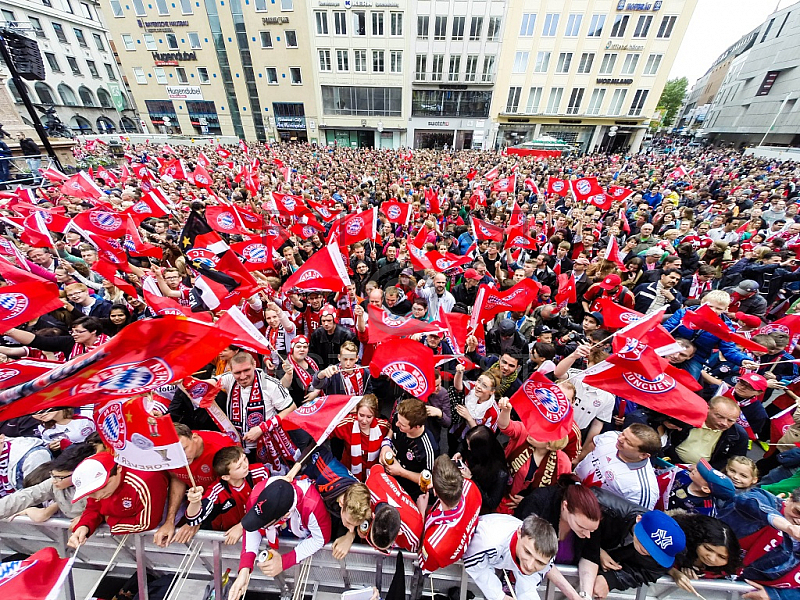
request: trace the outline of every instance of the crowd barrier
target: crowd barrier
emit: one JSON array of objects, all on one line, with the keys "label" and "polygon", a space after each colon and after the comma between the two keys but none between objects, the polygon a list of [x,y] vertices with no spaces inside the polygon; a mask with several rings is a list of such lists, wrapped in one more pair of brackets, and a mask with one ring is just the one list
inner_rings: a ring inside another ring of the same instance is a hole
[{"label": "crowd barrier", "polygon": [[[344,560],[334,560],[328,545],[312,557],[304,594],[314,599],[319,594],[339,594],[345,590],[375,585],[385,592],[392,581],[396,563],[396,553],[384,555],[367,546],[356,544]],[[176,573],[188,551],[187,545],[174,543],[164,549],[153,545],[153,532],[129,535],[110,573],[127,577],[136,573],[140,584],[140,600],[148,600],[145,582],[147,572],[157,575]],[[0,524],[0,551],[4,558],[12,553],[31,554],[46,546],[54,546],[63,557],[74,552],[67,548],[70,520],[52,519],[44,523],[34,523],[25,516]],[[188,578],[196,581],[213,582],[217,598],[221,598],[223,577],[229,569],[231,579],[237,575],[240,545],[225,545],[223,535],[217,532],[201,531],[194,538],[202,545],[198,558],[188,571]],[[480,591],[471,580],[460,562],[422,579],[413,564],[414,555],[404,553],[406,588],[412,598],[421,593],[428,600],[432,594],[446,594],[450,588],[458,587],[460,600],[467,600],[467,590],[472,591],[477,598],[482,598]],[[105,524],[81,547],[74,568],[103,572],[117,548],[121,538],[111,535]],[[696,597],[677,588],[671,578],[663,578],[651,586],[625,592],[611,592],[610,600],[636,600]],[[273,579],[266,577],[256,568],[250,582],[249,590],[276,594],[291,599],[300,569],[299,565]],[[694,582],[694,587],[707,600],[735,600],[752,589],[749,585],[722,580],[700,580]],[[540,591],[541,600],[554,600],[562,594],[548,581]],[[70,574],[61,596],[67,600],[76,600],[74,581]],[[577,568],[570,566],[558,567],[570,581],[577,585]],[[281,553],[294,546],[295,540],[281,539]]]}]

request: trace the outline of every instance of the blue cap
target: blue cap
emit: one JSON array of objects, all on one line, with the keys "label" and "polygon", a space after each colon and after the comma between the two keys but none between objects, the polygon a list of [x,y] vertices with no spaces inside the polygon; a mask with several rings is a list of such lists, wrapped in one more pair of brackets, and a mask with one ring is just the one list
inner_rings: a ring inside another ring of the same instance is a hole
[{"label": "blue cap", "polygon": [[727,476],[712,467],[705,459],[701,459],[696,466],[698,474],[708,483],[708,486],[711,490],[711,495],[718,499],[727,501],[733,499],[736,494],[735,486]]},{"label": "blue cap", "polygon": [[668,568],[673,566],[675,556],[685,549],[686,541],[684,532],[674,519],[661,511],[655,510],[643,514],[639,522],[635,525],[634,532],[636,537],[651,557],[663,567]]}]

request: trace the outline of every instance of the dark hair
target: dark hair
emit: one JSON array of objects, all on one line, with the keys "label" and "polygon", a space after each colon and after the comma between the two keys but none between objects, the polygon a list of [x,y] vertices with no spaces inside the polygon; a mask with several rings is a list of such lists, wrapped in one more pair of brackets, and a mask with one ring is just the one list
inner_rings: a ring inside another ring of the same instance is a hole
[{"label": "dark hair", "polygon": [[212,467],[216,475],[221,477],[229,474],[230,466],[244,455],[244,449],[239,445],[230,446],[222,448],[215,453],[212,462]]},{"label": "dark hair", "polygon": [[629,427],[632,433],[640,442],[638,450],[642,453],[646,453],[656,457],[662,448],[661,439],[657,432],[651,427],[642,423],[632,423]]},{"label": "dark hair", "polygon": [[741,565],[741,548],[738,539],[729,525],[718,519],[704,515],[681,513],[672,515],[686,535],[686,546],[684,551],[677,555],[675,562],[675,568],[693,567],[698,559],[697,548],[702,544],[725,547],[728,551],[728,563],[721,567],[714,567],[706,566],[706,570],[710,572],[732,574],[737,573]]},{"label": "dark hair", "polygon": [[668,268],[662,271],[662,277],[671,275],[676,274],[680,277],[681,273],[680,269],[674,268]]},{"label": "dark hair", "polygon": [[84,441],[84,442],[72,444],[64,449],[54,460],[49,463],[49,471],[55,471],[72,472],[85,459],[91,456],[95,455],[96,451],[93,445]]},{"label": "dark hair", "polygon": [[590,520],[599,522],[602,517],[601,508],[596,496],[591,491],[588,487],[582,485],[576,475],[572,473],[565,473],[560,476],[557,481],[558,486],[563,489],[562,496],[562,500],[567,503],[567,509],[572,513],[578,513],[583,515]]},{"label": "dark hair", "polygon": [[478,487],[481,492],[483,502],[480,514],[486,514],[494,512],[499,503],[500,499],[491,487],[497,485],[498,474],[507,472],[506,459],[503,448],[492,430],[484,425],[478,425],[466,432],[464,443],[461,447],[462,458],[472,473],[472,480]]},{"label": "dark hair", "polygon": [[39,484],[47,480],[50,476],[51,462],[46,462],[35,467],[31,472],[24,476],[23,481],[23,488],[28,488]]},{"label": "dark hair", "polygon": [[100,335],[103,331],[103,325],[100,319],[94,317],[88,316],[84,316],[86,317],[81,317],[75,320],[72,325],[73,328],[77,326],[83,326],[87,331]]},{"label": "dark hair", "polygon": [[401,525],[401,519],[398,510],[387,503],[382,503],[378,505],[373,518],[370,535],[373,543],[380,548],[389,548],[393,544],[399,533]]},{"label": "dark hair", "polygon": [[556,349],[554,345],[543,342],[535,342],[532,348],[532,351],[535,351],[538,355],[546,360],[550,360],[554,358],[556,354]]}]

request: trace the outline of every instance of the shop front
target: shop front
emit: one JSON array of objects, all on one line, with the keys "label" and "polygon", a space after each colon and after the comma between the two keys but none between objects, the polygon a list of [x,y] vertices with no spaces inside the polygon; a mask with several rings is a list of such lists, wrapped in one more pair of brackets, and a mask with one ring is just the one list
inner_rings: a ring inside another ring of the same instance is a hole
[{"label": "shop front", "polygon": [[221,135],[222,131],[216,109],[214,101],[187,101],[186,106],[190,121],[195,130],[195,133],[199,135]]},{"label": "shop front", "polygon": [[304,107],[304,103],[273,102],[274,120],[275,128],[277,131],[279,141],[286,142],[308,142],[307,124]]},{"label": "shop front", "polygon": [[484,141],[488,135],[485,129],[488,120],[480,119],[442,118],[438,119],[422,118],[410,118],[410,124],[413,129],[413,148],[440,149],[482,149]]},{"label": "shop front", "polygon": [[164,134],[181,134],[181,129],[177,114],[172,100],[145,100],[145,106],[155,130]]}]

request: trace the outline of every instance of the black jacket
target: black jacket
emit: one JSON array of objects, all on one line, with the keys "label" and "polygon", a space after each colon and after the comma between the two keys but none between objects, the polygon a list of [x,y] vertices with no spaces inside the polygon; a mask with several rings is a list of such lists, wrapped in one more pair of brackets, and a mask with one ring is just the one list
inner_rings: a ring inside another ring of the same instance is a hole
[{"label": "black jacket", "polygon": [[[501,337],[498,329],[491,329],[485,336],[485,340],[486,356],[495,355],[500,356],[502,351],[501,348]],[[527,348],[527,343],[519,333],[518,331],[515,331],[513,341],[509,352],[523,356],[528,355]]]},{"label": "black jacket", "polygon": [[478,285],[469,290],[466,287],[464,283],[460,283],[450,290],[456,302],[471,308],[475,303],[476,298],[479,287]]},{"label": "black jacket", "polygon": [[[643,284],[636,287],[634,292],[635,298],[635,304],[634,309],[641,313],[646,313],[657,296],[657,288],[658,282]],[[683,297],[675,286],[671,291],[674,297],[672,301],[667,304],[667,314],[673,314],[682,308],[683,301]]]},{"label": "black jacket", "polygon": [[356,337],[349,329],[337,324],[332,335],[328,334],[323,327],[317,328],[312,334],[309,341],[309,353],[316,362],[321,370],[329,366],[338,362],[338,357],[340,350],[342,344],[347,341],[353,341],[357,346],[359,345]]},{"label": "black jacket", "polygon": [[33,156],[40,155],[41,153],[40,149],[36,142],[30,138],[19,139],[19,146],[22,153],[26,156]]},{"label": "black jacket", "polygon": [[[723,431],[711,455],[709,462],[712,467],[723,472],[728,460],[733,456],[743,456],[747,454],[749,437],[743,427],[737,423],[730,428]],[[687,428],[683,430],[671,430],[669,436],[669,444],[664,453],[675,463],[681,462],[674,449],[685,441],[692,428]]]}]

